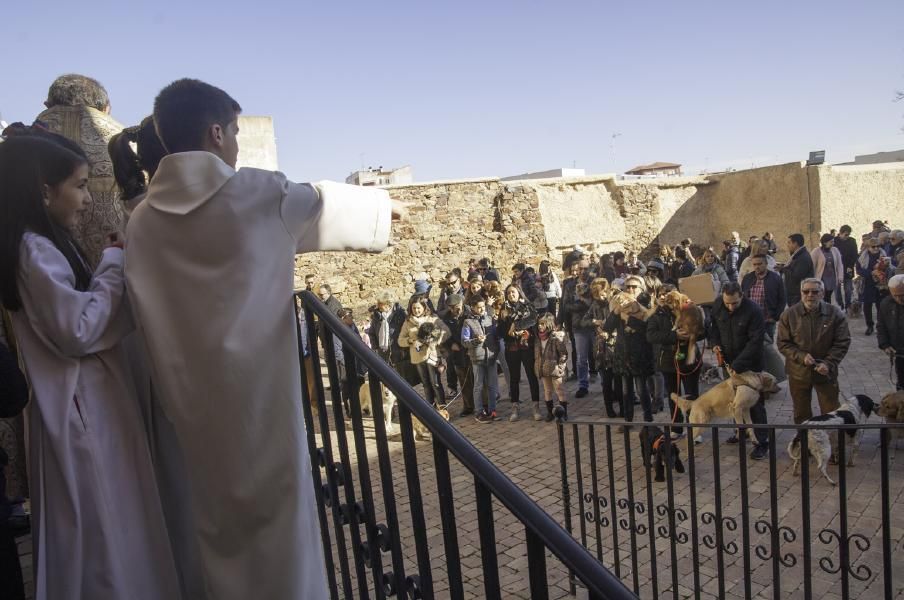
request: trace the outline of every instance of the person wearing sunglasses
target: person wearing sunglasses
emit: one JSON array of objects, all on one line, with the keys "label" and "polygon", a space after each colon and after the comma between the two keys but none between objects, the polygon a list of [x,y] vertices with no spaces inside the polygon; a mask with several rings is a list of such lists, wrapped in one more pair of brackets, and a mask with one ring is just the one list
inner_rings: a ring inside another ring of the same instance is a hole
[{"label": "person wearing sunglasses", "polygon": [[786,309],[780,317],[778,328],[778,348],[786,360],[786,369],[793,406],[794,423],[801,423],[812,417],[811,405],[812,393],[816,392],[821,415],[839,408],[838,370],[852,343],[847,319],[841,309],[824,301],[825,288],[821,279],[811,277],[803,280],[800,286],[801,302]]}]

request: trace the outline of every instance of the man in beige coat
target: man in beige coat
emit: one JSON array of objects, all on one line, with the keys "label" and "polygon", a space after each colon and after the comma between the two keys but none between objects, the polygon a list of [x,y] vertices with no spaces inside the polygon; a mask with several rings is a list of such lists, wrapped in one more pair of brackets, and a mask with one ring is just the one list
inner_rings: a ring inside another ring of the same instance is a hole
[{"label": "man in beige coat", "polygon": [[239,105],[223,91],[199,81],[184,79],[168,85],[155,100],[154,117],[159,136],[170,154],[162,160],[145,199],[131,215],[127,235],[126,276],[135,314],[146,339],[154,384],[164,411],[174,427],[187,470],[191,515],[200,552],[200,569],[208,599],[278,598],[282,600],[318,600],[327,597],[325,569],[301,404],[301,389],[292,298],[295,253],[328,250],[380,251],[388,244],[393,206],[385,190],[331,183],[295,184],[280,173],[247,168],[236,171]]}]

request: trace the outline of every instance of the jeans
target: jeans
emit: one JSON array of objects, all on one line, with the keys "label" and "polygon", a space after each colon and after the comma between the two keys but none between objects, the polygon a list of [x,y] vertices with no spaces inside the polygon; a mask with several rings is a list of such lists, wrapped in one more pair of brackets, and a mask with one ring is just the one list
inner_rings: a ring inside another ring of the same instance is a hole
[{"label": "jeans", "polygon": [[513,403],[520,402],[520,389],[521,371],[522,363],[527,377],[532,402],[536,403],[539,402],[539,383],[535,372],[534,359],[534,351],[533,346],[525,348],[520,348],[514,351],[510,350],[506,350],[506,361],[509,368],[510,394],[510,398]]},{"label": "jeans", "polygon": [[498,395],[498,376],[496,368],[496,361],[489,362],[485,361],[473,362],[471,366],[474,380],[474,393],[473,393],[475,409],[478,414],[484,411],[483,398],[484,387],[486,386],[487,390],[487,398],[489,406],[486,410],[489,412],[495,411]]},{"label": "jeans", "polygon": [[589,385],[590,357],[593,350],[594,334],[593,330],[583,329],[577,329],[573,331],[576,349],[577,363],[576,369],[579,386],[582,389],[588,389]]},{"label": "jeans", "polygon": [[[853,301],[853,280],[846,277],[843,281],[843,286],[836,298],[840,306],[844,309],[850,307]],[[843,296],[841,292],[843,289]]]},{"label": "jeans", "polygon": [[634,413],[634,400],[636,391],[639,398],[642,409],[644,421],[653,422],[651,395],[653,388],[652,376],[634,376],[626,375],[622,377],[623,383],[622,411],[625,421],[629,422],[633,421]]},{"label": "jeans", "polygon": [[898,356],[895,361],[896,379],[896,389],[900,391],[904,389],[904,357]]},{"label": "jeans", "polygon": [[505,379],[507,388],[509,391],[509,395],[511,395],[512,386],[510,373],[504,348],[504,342],[500,339],[500,349],[498,353],[497,360],[498,365],[501,367],[504,379]]},{"label": "jeans", "polygon": [[426,362],[421,362],[416,365],[418,373],[424,388],[426,400],[433,405],[444,402],[445,400],[445,393],[441,379],[441,375],[434,365],[430,365]]}]

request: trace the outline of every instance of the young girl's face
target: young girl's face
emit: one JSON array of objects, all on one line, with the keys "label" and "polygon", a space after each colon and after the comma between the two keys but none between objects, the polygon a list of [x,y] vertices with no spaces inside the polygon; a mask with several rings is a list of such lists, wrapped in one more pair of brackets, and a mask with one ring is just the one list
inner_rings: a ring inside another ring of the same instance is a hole
[{"label": "young girl's face", "polygon": [[55,186],[45,186],[45,201],[48,214],[58,225],[66,229],[72,229],[77,225],[81,216],[91,204],[92,200],[88,187],[89,166],[84,163],[77,167],[68,178]]},{"label": "young girl's face", "polygon": [[424,315],[424,306],[419,302],[412,305],[411,310],[412,315],[416,317],[420,317]]}]

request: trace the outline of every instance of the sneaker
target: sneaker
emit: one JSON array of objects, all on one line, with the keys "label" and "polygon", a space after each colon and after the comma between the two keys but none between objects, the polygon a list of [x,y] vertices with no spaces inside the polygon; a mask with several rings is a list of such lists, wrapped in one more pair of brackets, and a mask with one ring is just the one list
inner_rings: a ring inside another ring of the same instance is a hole
[{"label": "sneaker", "polygon": [[512,409],[509,419],[510,422],[518,421],[520,413],[520,409],[519,404],[513,402]]},{"label": "sneaker", "polygon": [[539,405],[535,403],[533,411],[533,420],[536,421],[541,421],[544,419],[543,418],[539,410]]},{"label": "sneaker", "polygon": [[768,445],[764,444],[762,445],[757,445],[750,454],[750,458],[753,460],[762,460],[768,456],[769,450]]},{"label": "sneaker", "polygon": [[739,440],[736,434],[732,434],[726,441],[727,444],[738,444]]},{"label": "sneaker", "polygon": [[678,440],[684,437],[684,433],[682,432],[672,431],[670,434],[670,439],[674,441],[674,440]]},{"label": "sneaker", "polygon": [[865,333],[866,336],[869,336],[873,334],[874,332],[874,327],[871,325],[869,325],[866,330]]},{"label": "sneaker", "polygon": [[496,411],[494,410],[490,412],[490,414],[491,420],[496,421],[502,421],[501,417],[498,416]]},{"label": "sneaker", "polygon": [[589,393],[588,389],[586,388],[579,388],[575,394],[575,398],[582,398],[586,397]]},{"label": "sneaker", "polygon": [[478,423],[489,423],[493,421],[492,417],[489,413],[482,411],[475,418]]},{"label": "sneaker", "polygon": [[695,445],[699,445],[703,443],[703,439],[702,435],[697,435],[693,440]]}]

